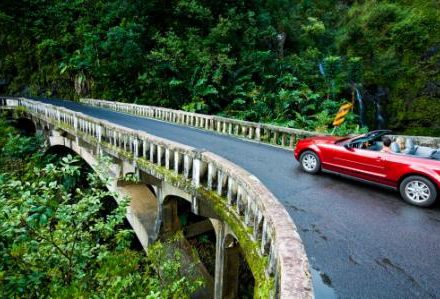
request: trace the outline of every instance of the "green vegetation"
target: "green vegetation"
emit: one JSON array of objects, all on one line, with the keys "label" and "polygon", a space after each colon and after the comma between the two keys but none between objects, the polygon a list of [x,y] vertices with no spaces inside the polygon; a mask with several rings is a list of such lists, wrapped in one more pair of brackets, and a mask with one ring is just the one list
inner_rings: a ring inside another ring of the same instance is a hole
[{"label": "green vegetation", "polygon": [[[372,128],[384,126],[406,133],[439,135],[440,131],[440,70],[440,2],[432,0],[357,0],[290,1],[284,0],[221,1],[201,0],[146,1],[100,0],[54,1],[33,0],[25,2],[5,1],[0,4],[0,93],[54,97],[75,98],[83,96],[162,106],[234,117],[320,131],[333,131],[331,122],[340,105],[355,100],[357,89],[362,94],[365,106],[365,124]],[[356,101],[355,110],[335,133],[341,134],[358,131],[360,106]],[[382,122],[376,110],[386,118],[386,125]]]},{"label": "green vegetation", "polygon": [[[203,283],[181,267],[180,251],[176,247],[176,240],[165,243],[155,243],[149,249],[147,254],[134,248],[133,233],[124,222],[127,202],[123,201],[116,204],[113,199],[113,194],[105,189],[105,183],[78,159],[69,155],[61,158],[44,152],[40,137],[24,137],[19,135],[0,118],[0,298],[28,298],[45,297],[66,298],[113,297],[136,298],[188,298]],[[174,252],[170,254],[170,248],[175,248]]]}]

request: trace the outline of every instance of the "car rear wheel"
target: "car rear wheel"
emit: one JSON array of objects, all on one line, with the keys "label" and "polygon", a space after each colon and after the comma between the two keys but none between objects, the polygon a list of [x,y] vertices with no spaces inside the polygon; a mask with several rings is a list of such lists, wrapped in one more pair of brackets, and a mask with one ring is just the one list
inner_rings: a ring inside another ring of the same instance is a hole
[{"label": "car rear wheel", "polygon": [[404,200],[413,205],[424,207],[428,207],[434,204],[436,200],[437,196],[437,190],[434,184],[428,179],[424,177],[420,176],[411,176],[404,179],[400,185],[400,193]]},{"label": "car rear wheel", "polygon": [[305,172],[313,174],[319,172],[321,168],[321,163],[319,158],[315,152],[311,151],[306,151],[301,154],[300,159],[301,166],[302,168]]}]

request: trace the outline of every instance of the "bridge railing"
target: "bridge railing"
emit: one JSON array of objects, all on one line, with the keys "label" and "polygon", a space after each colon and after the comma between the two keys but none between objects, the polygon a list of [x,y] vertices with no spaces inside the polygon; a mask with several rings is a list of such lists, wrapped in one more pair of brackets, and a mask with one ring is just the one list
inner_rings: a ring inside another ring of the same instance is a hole
[{"label": "bridge railing", "polygon": [[139,116],[157,119],[165,121],[218,132],[219,133],[227,134],[284,147],[293,149],[298,140],[306,137],[318,135],[318,133],[266,124],[245,121],[217,116],[194,113],[153,106],[149,106],[118,102],[94,99],[80,99],[81,102],[92,106],[105,108],[121,112],[132,114]]},{"label": "bridge railing", "polygon": [[[282,205],[275,197],[257,178],[231,162],[210,152],[201,152],[194,148],[151,135],[141,131],[134,130],[63,108],[23,98],[17,99],[2,98],[0,102],[2,106],[23,106],[32,116],[59,127],[76,136],[94,143],[106,151],[118,151],[142,169],[141,163],[145,161],[148,165],[160,168],[182,178],[187,183],[187,187],[196,190],[202,189],[218,195],[227,214],[240,221],[242,230],[255,246],[253,248],[254,254],[267,259],[262,275],[268,278],[273,276],[276,282],[279,298],[312,298],[313,294],[307,259],[302,242],[290,217]],[[145,115],[159,114],[164,118],[178,119],[193,123],[214,124],[217,120],[207,121],[209,117],[200,120],[205,116],[189,118],[189,114],[171,111],[165,116],[165,109],[152,109],[140,106]],[[130,113],[129,106],[116,104],[120,108]]]},{"label": "bridge railing", "polygon": [[[149,106],[118,102],[94,99],[88,99],[82,98],[80,101],[91,106],[100,107],[112,110],[165,121],[199,128],[236,136],[283,147],[293,149],[299,139],[319,135],[324,133],[314,132],[259,123],[245,121],[222,117],[188,112],[153,106]],[[414,136],[390,135],[394,138],[400,136],[413,139],[417,144],[431,147],[440,148],[440,138],[436,137],[422,136]]]}]

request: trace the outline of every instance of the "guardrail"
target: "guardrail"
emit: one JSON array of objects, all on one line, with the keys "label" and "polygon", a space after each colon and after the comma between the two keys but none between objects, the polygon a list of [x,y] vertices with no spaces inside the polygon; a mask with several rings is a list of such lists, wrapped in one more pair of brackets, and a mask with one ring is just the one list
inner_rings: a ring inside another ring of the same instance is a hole
[{"label": "guardrail", "polygon": [[[297,129],[289,128],[266,124],[244,121],[229,118],[188,112],[153,106],[149,106],[118,102],[94,99],[88,99],[82,98],[80,102],[93,106],[131,114],[165,121],[213,131],[220,133],[238,136],[244,138],[288,148],[293,149],[299,139],[312,136],[323,135],[323,133],[313,132]],[[440,137],[419,136],[389,135],[394,138],[400,136],[413,139],[417,144],[431,147],[440,148]]]},{"label": "guardrail", "polygon": [[[23,98],[0,98],[0,105],[11,107],[23,106],[32,116],[68,131],[78,137],[93,140],[103,149],[116,150],[128,154],[126,158],[135,162],[142,168],[141,162],[145,161],[156,167],[160,167],[177,175],[187,182],[192,190],[205,190],[217,194],[222,200],[227,212],[240,221],[247,238],[259,246],[254,249],[258,255],[268,259],[263,275],[276,278],[279,298],[312,298],[313,294],[307,259],[302,242],[292,220],[282,205],[275,197],[261,182],[248,172],[229,161],[210,152],[201,152],[194,148],[151,135],[141,131],[134,130],[63,108]],[[214,127],[219,126],[218,119],[202,116],[193,116],[189,119],[189,114],[171,110],[165,114],[165,109],[152,109],[146,106],[141,115],[158,115],[166,119],[171,118],[186,122],[207,124]],[[256,127],[248,126],[256,134]],[[121,109],[126,106],[120,104]]]},{"label": "guardrail", "polygon": [[256,141],[293,149],[298,140],[306,137],[319,135],[319,133],[259,123],[238,120],[224,117],[201,114],[188,112],[153,106],[149,106],[103,100],[91,99],[79,99],[82,103],[97,107],[100,107],[112,110],[165,121],[213,131],[220,133],[232,135]]}]

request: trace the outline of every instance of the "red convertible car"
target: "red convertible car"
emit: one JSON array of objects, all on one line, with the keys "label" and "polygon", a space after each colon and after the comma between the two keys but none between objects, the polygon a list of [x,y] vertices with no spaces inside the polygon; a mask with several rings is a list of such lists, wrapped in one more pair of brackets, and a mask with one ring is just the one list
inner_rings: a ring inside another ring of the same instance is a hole
[{"label": "red convertible car", "polygon": [[440,185],[440,161],[435,159],[439,152],[431,148],[428,154],[418,154],[410,154],[382,152],[382,137],[392,132],[388,130],[377,130],[359,136],[346,138],[340,137],[328,136],[307,138],[299,141],[294,151],[294,155],[305,172],[313,174],[322,170],[389,187],[400,191],[402,198],[409,203],[417,206],[428,207],[435,203]]}]

